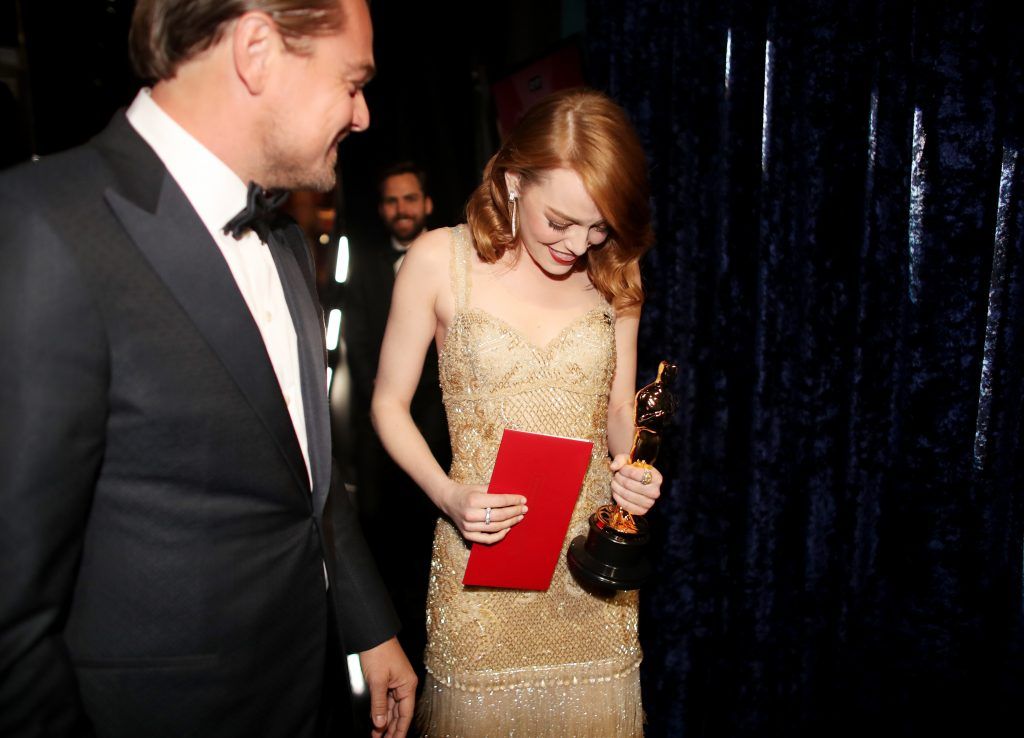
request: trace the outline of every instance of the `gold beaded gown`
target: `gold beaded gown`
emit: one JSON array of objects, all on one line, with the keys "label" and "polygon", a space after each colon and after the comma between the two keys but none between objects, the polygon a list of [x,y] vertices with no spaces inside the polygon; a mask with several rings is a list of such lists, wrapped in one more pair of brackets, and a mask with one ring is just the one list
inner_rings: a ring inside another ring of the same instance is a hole
[{"label": "gold beaded gown", "polygon": [[546,347],[535,346],[503,321],[471,305],[470,260],[474,257],[467,227],[452,228],[451,276],[456,308],[439,360],[440,378],[452,442],[451,479],[466,484],[488,484],[504,428],[593,440],[594,450],[549,590],[541,592],[471,587],[461,585],[470,548],[447,517],[439,519],[435,533],[427,609],[426,681],[417,719],[426,736],[525,736],[641,736],[643,723],[639,679],[640,649],[637,636],[638,601],[636,591],[599,596],[582,589],[566,567],[565,551],[573,537],[587,533],[590,512],[611,500],[606,429],[608,400],[615,364],[614,311],[606,302],[567,325]]}]

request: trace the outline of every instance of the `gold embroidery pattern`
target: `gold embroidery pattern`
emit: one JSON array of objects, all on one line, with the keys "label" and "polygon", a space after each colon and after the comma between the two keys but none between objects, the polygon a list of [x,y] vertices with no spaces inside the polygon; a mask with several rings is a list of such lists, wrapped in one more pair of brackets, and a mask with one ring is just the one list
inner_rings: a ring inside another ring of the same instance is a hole
[{"label": "gold embroidery pattern", "polygon": [[565,550],[574,536],[586,533],[589,513],[610,499],[606,428],[608,397],[615,365],[614,312],[607,303],[591,310],[566,327],[544,348],[533,345],[501,320],[467,304],[471,288],[468,265],[472,247],[464,226],[452,230],[452,281],[457,307],[438,361],[453,450],[452,479],[465,483],[487,484],[504,428],[594,440],[594,452],[549,591],[533,592],[463,587],[461,581],[469,554],[468,546],[448,519],[439,520],[435,533],[427,616],[428,644],[425,658],[428,674],[419,716],[422,729],[429,736],[620,736],[643,735],[638,670],[641,654],[637,636],[637,593],[631,591],[604,597],[582,590],[565,565]]}]

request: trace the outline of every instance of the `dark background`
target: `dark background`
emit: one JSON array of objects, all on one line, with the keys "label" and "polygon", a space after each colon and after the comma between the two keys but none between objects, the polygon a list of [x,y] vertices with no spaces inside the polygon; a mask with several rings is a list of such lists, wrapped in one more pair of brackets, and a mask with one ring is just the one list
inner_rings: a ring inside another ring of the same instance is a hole
[{"label": "dark background", "polygon": [[[564,43],[574,43],[585,28],[585,0],[532,0],[511,6],[466,0],[438,3],[405,0],[377,0],[371,3],[378,75],[365,91],[372,116],[369,130],[342,143],[341,214],[355,232],[376,225],[376,173],[398,160],[414,159],[427,170],[436,210],[432,225],[449,225],[461,221],[463,206],[497,140],[489,84]],[[56,4],[31,0],[0,0],[0,71],[0,77],[19,99],[15,111],[4,97],[0,166],[65,149],[89,138],[105,126],[115,110],[128,105],[142,82],[134,76],[127,56],[127,36],[134,0],[86,0]],[[19,22],[25,44],[19,44]]]},{"label": "dark background", "polygon": [[[343,144],[342,213],[352,234],[375,223],[373,172],[382,162],[414,156],[429,167],[439,226],[455,222],[495,140],[488,83],[568,39],[580,43],[590,83],[608,92],[629,111],[649,152],[658,243],[643,267],[649,296],[641,329],[640,382],[646,382],[664,356],[680,363],[678,419],[662,448],[667,493],[653,513],[657,578],[642,593],[643,674],[649,736],[853,735],[876,731],[899,735],[1019,735],[1024,684],[1022,462],[1024,274],[1024,78],[1021,25],[1012,9],[982,0],[881,2],[600,0],[503,4],[374,1],[379,77],[370,87],[371,130]],[[0,59],[0,72],[18,85],[18,97],[2,97],[4,162],[61,149],[93,134],[136,90],[123,53],[130,1],[65,3],[59,10],[23,0],[28,79],[15,51]],[[18,50],[14,5],[2,5],[0,47]]]}]

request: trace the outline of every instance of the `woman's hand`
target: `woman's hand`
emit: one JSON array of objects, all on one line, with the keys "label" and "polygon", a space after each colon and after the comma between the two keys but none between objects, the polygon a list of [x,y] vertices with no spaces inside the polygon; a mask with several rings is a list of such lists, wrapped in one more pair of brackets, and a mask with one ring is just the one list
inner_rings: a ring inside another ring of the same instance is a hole
[{"label": "woman's hand", "polygon": [[[613,499],[626,511],[634,515],[645,515],[660,496],[660,489],[663,479],[662,475],[655,467],[645,468],[630,465],[628,454],[619,454],[612,460],[610,468],[614,475],[611,484]],[[645,476],[649,472],[649,478],[645,484]]]},{"label": "woman's hand", "polygon": [[446,490],[440,507],[458,528],[463,537],[469,541],[487,544],[493,544],[503,539],[511,527],[522,520],[527,511],[526,498],[517,494],[487,494],[487,485],[467,485],[451,482],[450,487]]}]

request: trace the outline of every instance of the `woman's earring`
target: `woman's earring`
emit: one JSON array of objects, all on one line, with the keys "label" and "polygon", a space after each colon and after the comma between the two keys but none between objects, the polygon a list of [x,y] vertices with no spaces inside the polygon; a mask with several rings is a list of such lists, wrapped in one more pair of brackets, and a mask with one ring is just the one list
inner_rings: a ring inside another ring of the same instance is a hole
[{"label": "woman's earring", "polygon": [[511,232],[513,241],[516,239],[518,231],[517,195],[514,193],[509,193],[509,200]]}]

